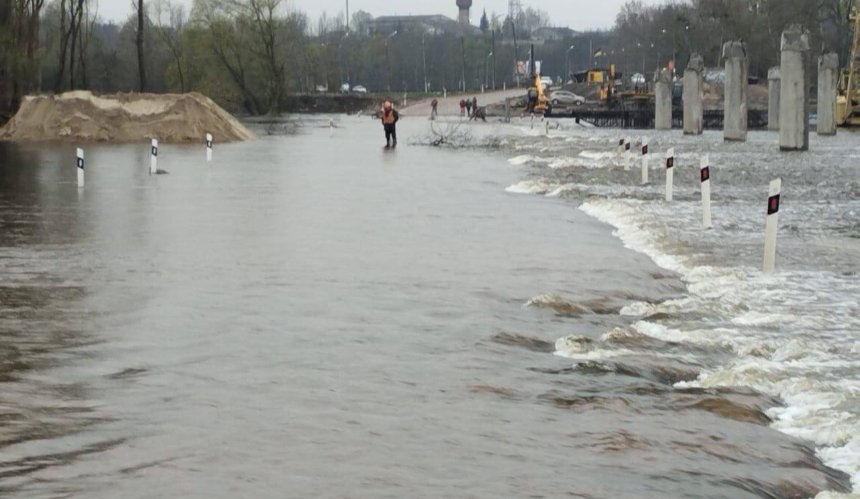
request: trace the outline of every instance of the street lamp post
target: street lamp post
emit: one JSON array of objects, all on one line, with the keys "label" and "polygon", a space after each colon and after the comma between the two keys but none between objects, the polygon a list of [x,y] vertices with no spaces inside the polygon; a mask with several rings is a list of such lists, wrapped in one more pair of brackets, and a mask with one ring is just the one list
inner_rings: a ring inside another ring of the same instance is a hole
[{"label": "street lamp post", "polygon": [[391,72],[390,57],[389,40],[396,36],[399,31],[396,30],[386,37],[385,42],[386,61],[387,75],[387,91],[390,92],[391,90]]},{"label": "street lamp post", "polygon": [[571,76],[571,68],[569,55],[571,51],[575,48],[575,45],[571,45],[567,50],[565,55],[566,69],[565,81],[567,81]]},{"label": "street lamp post", "polygon": [[466,90],[466,66],[465,43],[465,36],[462,36],[461,39],[462,64],[462,90],[465,94]]},{"label": "street lamp post", "polygon": [[427,93],[428,91],[427,68],[426,63],[426,52],[425,39],[425,35],[426,34],[422,33],[422,56],[423,72],[424,88],[424,92]]},{"label": "street lamp post", "polygon": [[491,50],[492,58],[492,86],[493,90],[496,90],[496,67],[495,44],[495,30],[491,30],[492,42]]},{"label": "street lamp post", "polygon": [[494,52],[489,52],[485,60],[485,80],[484,87],[487,88],[489,87],[488,78],[489,80],[489,74],[490,72],[488,66],[490,58],[494,56]]}]

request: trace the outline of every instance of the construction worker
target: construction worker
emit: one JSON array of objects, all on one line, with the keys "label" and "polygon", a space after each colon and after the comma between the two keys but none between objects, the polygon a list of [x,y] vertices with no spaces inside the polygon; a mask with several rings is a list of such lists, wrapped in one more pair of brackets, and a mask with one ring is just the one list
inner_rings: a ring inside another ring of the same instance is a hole
[{"label": "construction worker", "polygon": [[485,122],[487,121],[486,118],[486,111],[485,107],[481,106],[483,107],[476,107],[474,108],[472,116],[471,115],[470,121],[475,120],[473,121],[477,121],[477,119],[481,119]]},{"label": "construction worker", "polygon": [[533,113],[536,105],[538,96],[537,90],[534,86],[528,87],[527,96],[527,104],[526,113]]},{"label": "construction worker", "polygon": [[381,118],[384,129],[386,140],[386,144],[385,148],[391,148],[396,147],[397,143],[396,130],[396,124],[399,119],[399,113],[394,109],[392,101],[390,99],[386,99],[383,103]]}]

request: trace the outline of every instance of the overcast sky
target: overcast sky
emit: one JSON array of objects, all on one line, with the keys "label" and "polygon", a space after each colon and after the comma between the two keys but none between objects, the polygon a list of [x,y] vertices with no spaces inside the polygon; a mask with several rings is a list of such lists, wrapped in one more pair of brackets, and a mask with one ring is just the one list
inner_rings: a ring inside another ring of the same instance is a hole
[{"label": "overcast sky", "polygon": [[[621,7],[628,0],[521,0],[522,6],[538,8],[549,13],[553,26],[568,26],[576,30],[584,30],[594,28],[610,28],[614,23],[615,18]],[[349,0],[350,13],[360,10],[368,11],[373,15],[443,14],[453,18],[457,16],[456,0]],[[345,10],[346,0],[285,0],[291,8],[307,13],[312,19],[316,19],[321,13],[338,14]],[[132,0],[99,0],[99,12],[103,18],[115,21],[123,21],[132,11]],[[472,24],[477,24],[484,9],[490,14],[494,11],[499,14],[507,13],[508,0],[473,0],[472,15]],[[172,0],[185,5],[189,10],[193,0]],[[647,4],[662,4],[662,0],[643,0]]]}]

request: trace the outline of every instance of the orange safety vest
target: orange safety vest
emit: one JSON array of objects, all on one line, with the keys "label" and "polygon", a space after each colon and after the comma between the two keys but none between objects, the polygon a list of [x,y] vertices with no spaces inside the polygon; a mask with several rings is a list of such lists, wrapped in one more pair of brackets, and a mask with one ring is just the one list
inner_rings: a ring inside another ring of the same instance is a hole
[{"label": "orange safety vest", "polygon": [[387,111],[383,111],[383,115],[382,118],[383,124],[387,125],[391,125],[395,123],[395,114],[393,109]]}]

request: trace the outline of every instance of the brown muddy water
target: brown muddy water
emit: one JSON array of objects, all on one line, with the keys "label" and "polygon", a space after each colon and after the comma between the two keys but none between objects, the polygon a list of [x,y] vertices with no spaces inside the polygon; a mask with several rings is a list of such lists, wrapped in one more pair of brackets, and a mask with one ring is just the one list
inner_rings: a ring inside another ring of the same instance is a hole
[{"label": "brown muddy water", "polygon": [[[849,476],[821,464],[812,441],[778,432],[769,409],[784,406],[781,399],[744,387],[694,386],[704,367],[732,361],[733,350],[648,336],[623,309],[681,299],[689,292],[680,274],[657,266],[647,255],[625,248],[609,226],[588,215],[569,199],[519,195],[505,190],[523,180],[523,168],[509,164],[510,150],[432,148],[407,142],[428,132],[426,120],[403,120],[399,149],[384,152],[381,127],[369,118],[339,118],[333,132],[325,120],[305,122],[293,136],[267,136],[245,144],[216,145],[214,162],[206,164],[203,146],[161,146],[158,165],[170,174],[149,176],[149,145],[87,145],[87,186],[77,188],[72,146],[0,144],[0,494],[4,497],[273,497],[377,498],[430,497],[807,497],[821,490],[850,491]],[[490,124],[489,133],[515,133]]]}]

